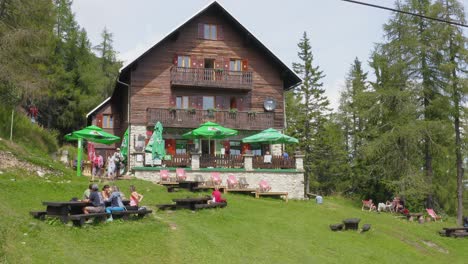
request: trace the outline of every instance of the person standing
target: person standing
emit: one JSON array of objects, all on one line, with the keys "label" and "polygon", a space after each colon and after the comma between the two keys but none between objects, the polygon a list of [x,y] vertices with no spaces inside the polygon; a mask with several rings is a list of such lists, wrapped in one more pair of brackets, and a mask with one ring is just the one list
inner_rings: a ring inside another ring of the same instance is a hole
[{"label": "person standing", "polygon": [[107,176],[109,179],[113,179],[115,174],[115,163],[113,157],[114,156],[108,156],[107,161]]},{"label": "person standing", "polygon": [[120,177],[120,173],[121,163],[123,159],[123,158],[120,152],[120,148],[117,148],[116,151],[113,156],[113,159],[115,163],[115,174],[116,178],[119,177]]}]

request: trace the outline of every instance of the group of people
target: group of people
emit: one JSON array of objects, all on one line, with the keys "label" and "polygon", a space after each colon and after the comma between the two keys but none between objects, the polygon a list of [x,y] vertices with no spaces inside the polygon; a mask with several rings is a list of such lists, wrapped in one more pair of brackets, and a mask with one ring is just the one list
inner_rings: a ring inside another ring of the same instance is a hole
[{"label": "group of people", "polygon": [[123,160],[124,160],[119,148],[117,148],[117,150],[112,156],[108,156],[106,164],[105,164],[104,163],[104,158],[100,155],[94,155],[92,158],[92,175],[95,176],[100,177],[103,173],[104,164],[105,165],[107,166],[106,174],[108,178],[113,179],[120,176],[120,170],[123,165]]},{"label": "group of people", "polygon": [[393,200],[391,203],[388,199],[385,203],[378,203],[378,207],[374,204],[372,199],[367,200],[363,200],[363,205],[362,209],[369,209],[369,211],[377,210],[378,212],[387,211],[406,214],[409,212],[406,208],[405,205],[405,201],[398,196],[395,196]]},{"label": "group of people", "polygon": [[[111,215],[110,216],[107,221],[113,221],[111,213],[115,211],[122,211],[127,210],[123,202],[125,198],[124,194],[120,191],[119,187],[115,186],[104,185],[100,192],[97,184],[90,184],[84,192],[82,201],[91,203],[91,205],[83,208],[84,214],[97,213],[101,213],[105,212]],[[143,198],[143,195],[139,194],[136,190],[135,186],[131,185],[130,188],[131,195],[130,196],[130,209],[138,209],[139,204]],[[106,208],[106,201],[109,204]]]}]

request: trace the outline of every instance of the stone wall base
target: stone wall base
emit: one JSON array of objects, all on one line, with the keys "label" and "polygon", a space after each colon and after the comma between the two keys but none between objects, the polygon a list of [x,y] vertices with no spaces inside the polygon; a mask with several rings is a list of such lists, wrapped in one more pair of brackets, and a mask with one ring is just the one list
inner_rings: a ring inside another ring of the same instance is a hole
[{"label": "stone wall base", "polygon": [[[272,192],[288,192],[289,199],[304,199],[304,176],[302,172],[275,172],[246,171],[242,172],[219,172],[222,179],[222,185],[227,185],[227,179],[229,175],[234,175],[238,180],[241,178],[245,178],[250,188],[256,189],[260,181],[264,179],[270,184]],[[136,178],[149,181],[156,182],[160,181],[160,175],[159,170],[141,170],[135,169],[134,174]],[[200,180],[208,181],[210,179],[211,171],[186,170],[186,174],[189,181]],[[175,177],[175,171],[169,171],[170,177]]]}]

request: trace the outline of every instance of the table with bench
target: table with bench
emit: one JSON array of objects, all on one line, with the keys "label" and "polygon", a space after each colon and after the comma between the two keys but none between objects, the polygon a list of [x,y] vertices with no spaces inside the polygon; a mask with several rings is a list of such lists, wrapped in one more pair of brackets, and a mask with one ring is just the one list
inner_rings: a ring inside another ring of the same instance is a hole
[{"label": "table with bench", "polygon": [[[89,202],[75,201],[68,201],[64,202],[56,201],[45,201],[41,203],[46,206],[46,211],[31,211],[30,214],[34,217],[39,219],[44,220],[46,216],[59,218],[63,223],[67,223],[71,220],[74,225],[82,226],[87,219],[93,218],[102,221],[106,220],[110,215],[104,212],[100,213],[96,213],[84,214],[83,209],[84,207],[93,205]],[[129,206],[129,201],[124,199],[123,203],[127,208],[127,210],[119,212],[116,211],[112,212],[113,217],[119,218],[119,217],[125,220],[128,219],[128,216],[134,214],[139,216],[137,217],[142,217],[147,214],[152,213],[152,211],[147,209],[134,210],[133,207]],[[105,202],[106,206],[110,206],[110,202]]]},{"label": "table with bench", "polygon": [[171,200],[175,203],[167,204],[160,204],[156,205],[160,210],[171,209],[186,209],[195,210],[213,208],[222,208],[228,205],[226,204],[228,203],[208,203],[212,198],[209,196],[205,196],[201,197],[195,197],[179,198]]},{"label": "table with bench", "polygon": [[443,228],[443,231],[441,231],[441,235],[443,235],[449,237],[464,237],[468,236],[468,227],[456,227],[452,228]]},{"label": "table with bench", "polygon": [[256,192],[251,192],[255,194],[255,198],[260,198],[260,196],[275,196],[284,197],[286,203],[287,201],[288,203],[288,192],[262,192],[258,190],[254,191]]},{"label": "table with bench", "polygon": [[351,229],[352,230],[358,230],[358,228],[360,220],[359,218],[347,218],[349,219],[344,219],[343,222],[345,230]]}]

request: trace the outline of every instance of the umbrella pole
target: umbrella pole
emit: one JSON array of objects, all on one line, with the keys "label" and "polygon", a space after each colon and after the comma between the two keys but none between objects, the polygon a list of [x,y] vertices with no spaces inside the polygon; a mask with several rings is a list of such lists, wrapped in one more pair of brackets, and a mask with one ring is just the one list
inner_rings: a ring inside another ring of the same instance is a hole
[{"label": "umbrella pole", "polygon": [[81,169],[82,152],[83,143],[83,139],[81,138],[79,138],[78,141],[78,145],[77,162],[77,176],[82,176]]}]

